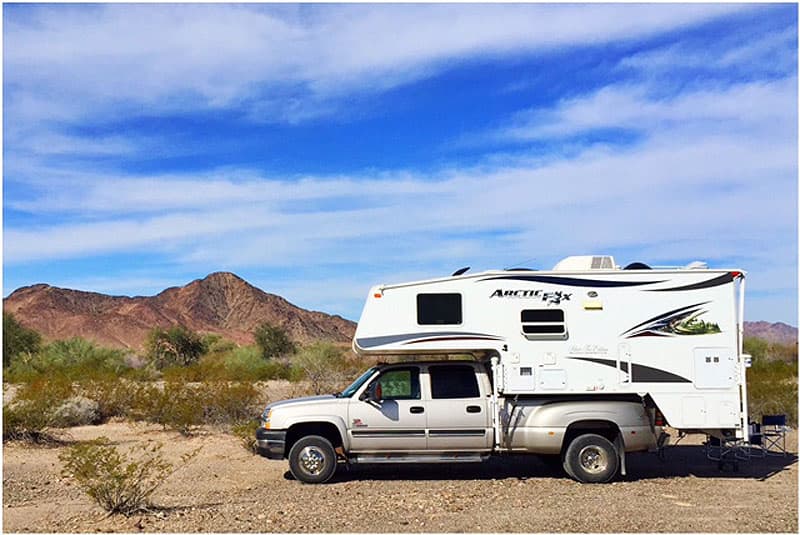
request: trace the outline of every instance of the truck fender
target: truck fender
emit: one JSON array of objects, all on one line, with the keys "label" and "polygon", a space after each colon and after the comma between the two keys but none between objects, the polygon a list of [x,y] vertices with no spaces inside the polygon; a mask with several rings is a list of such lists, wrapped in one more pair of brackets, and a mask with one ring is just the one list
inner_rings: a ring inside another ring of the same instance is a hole
[{"label": "truck fender", "polygon": [[[287,432],[299,425],[306,426],[317,424],[332,426],[336,428],[341,439],[342,446],[345,452],[349,451],[350,442],[345,422],[341,417],[335,416],[306,416],[295,418],[288,420],[286,426]],[[290,447],[287,443],[287,454]]]}]

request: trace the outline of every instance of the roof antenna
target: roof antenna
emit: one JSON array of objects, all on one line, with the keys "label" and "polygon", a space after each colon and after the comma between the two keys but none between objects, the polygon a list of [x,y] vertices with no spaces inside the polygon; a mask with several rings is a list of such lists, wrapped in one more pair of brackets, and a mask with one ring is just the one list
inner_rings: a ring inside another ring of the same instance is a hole
[{"label": "roof antenna", "polygon": [[535,257],[528,259],[520,262],[514,263],[510,265],[503,268],[504,271],[510,270],[512,268],[516,266],[521,266],[522,264],[526,264],[535,260]]},{"label": "roof antenna", "polygon": [[468,266],[459,269],[452,274],[451,276],[459,276],[463,274],[470,269],[470,266]]}]

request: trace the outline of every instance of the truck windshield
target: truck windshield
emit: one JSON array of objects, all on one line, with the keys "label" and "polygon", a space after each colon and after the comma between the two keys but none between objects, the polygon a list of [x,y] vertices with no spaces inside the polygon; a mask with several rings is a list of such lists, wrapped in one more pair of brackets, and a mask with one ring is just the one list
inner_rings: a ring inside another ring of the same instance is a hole
[{"label": "truck windshield", "polygon": [[349,386],[339,394],[339,397],[351,397],[374,373],[377,369],[376,367],[372,367],[366,371],[359,377]]}]

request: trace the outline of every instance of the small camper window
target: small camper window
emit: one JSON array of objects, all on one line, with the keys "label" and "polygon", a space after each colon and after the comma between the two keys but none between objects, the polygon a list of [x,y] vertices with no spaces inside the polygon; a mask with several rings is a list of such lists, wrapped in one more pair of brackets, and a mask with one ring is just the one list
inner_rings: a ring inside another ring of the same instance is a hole
[{"label": "small camper window", "polygon": [[565,320],[564,311],[560,309],[529,309],[521,311],[522,334],[529,340],[554,339],[558,339],[562,340],[567,338],[567,332]]},{"label": "small camper window", "polygon": [[462,323],[462,296],[458,293],[439,293],[435,294],[417,294],[417,322],[421,325],[450,325]]}]

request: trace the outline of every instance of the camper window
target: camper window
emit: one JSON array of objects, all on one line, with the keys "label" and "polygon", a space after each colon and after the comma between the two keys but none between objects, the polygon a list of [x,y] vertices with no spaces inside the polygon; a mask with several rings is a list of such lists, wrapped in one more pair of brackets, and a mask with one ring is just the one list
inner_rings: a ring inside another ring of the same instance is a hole
[{"label": "camper window", "polygon": [[434,294],[417,294],[417,322],[421,325],[450,325],[462,323],[462,296],[458,293],[438,293]]},{"label": "camper window", "polygon": [[529,340],[548,339],[563,339],[567,337],[567,333],[565,320],[564,311],[560,309],[530,309],[521,311],[522,334]]},{"label": "camper window", "polygon": [[430,366],[428,369],[431,383],[432,399],[445,399],[476,398],[480,396],[475,370],[470,366]]}]

